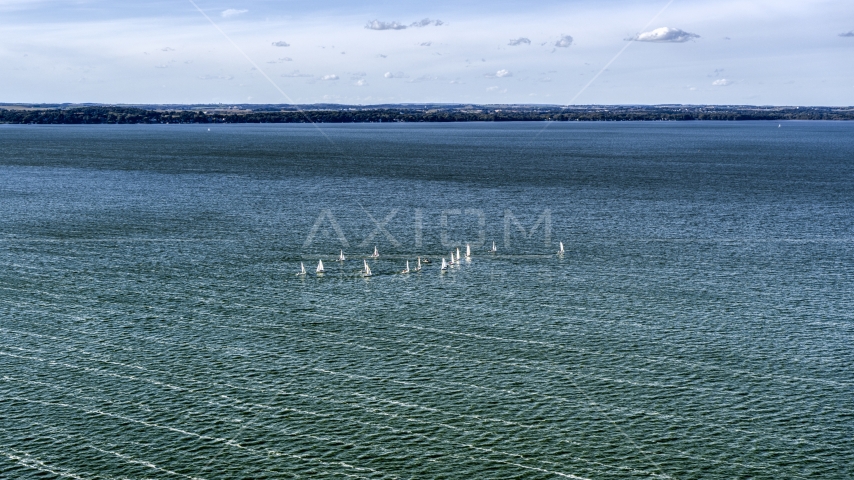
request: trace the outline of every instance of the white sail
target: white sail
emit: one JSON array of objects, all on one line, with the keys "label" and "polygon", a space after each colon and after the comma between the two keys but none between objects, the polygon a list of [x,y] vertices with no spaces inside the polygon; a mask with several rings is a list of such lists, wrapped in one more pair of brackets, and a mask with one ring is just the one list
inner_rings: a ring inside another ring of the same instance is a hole
[{"label": "white sail", "polygon": [[343,262],[344,261],[346,260],[344,253],[343,255],[343,250],[341,250],[340,253],[338,260]]},{"label": "white sail", "polygon": [[497,250],[495,242],[493,240],[492,245],[491,253],[492,252],[496,252]]},{"label": "white sail", "polygon": [[458,248],[456,248],[456,260],[458,264],[460,260],[460,249]]},{"label": "white sail", "polygon": [[443,271],[448,269],[448,265],[445,258],[442,258],[442,261],[441,270],[443,270]]},{"label": "white sail", "polygon": [[303,262],[301,262],[301,268],[299,273],[296,274],[298,275],[306,275],[306,271]]},{"label": "white sail", "polygon": [[364,264],[364,267],[363,276],[368,277],[372,276],[372,274],[370,268],[367,263],[366,260],[363,260]]},{"label": "white sail", "polygon": [[320,274],[325,272],[322,261],[320,259],[318,265],[316,269],[316,273]]},{"label": "white sail", "polygon": [[417,262],[416,271],[420,271],[421,269],[421,261],[420,257],[418,257]]},{"label": "white sail", "polygon": [[450,258],[449,265],[454,265],[455,263],[454,258],[454,254],[453,250],[450,254]]},{"label": "white sail", "polygon": [[565,253],[564,246],[562,242],[559,242],[559,252],[557,253],[561,254]]},{"label": "white sail", "polygon": [[410,273],[410,269],[408,259],[406,262],[406,268],[401,272],[404,273]]},{"label": "white sail", "polygon": [[466,258],[471,258],[471,254],[470,245],[468,244],[466,244]]},{"label": "white sail", "polygon": [[374,253],[373,251],[372,257],[374,258],[378,258],[379,256],[378,250],[376,246],[375,245]]}]

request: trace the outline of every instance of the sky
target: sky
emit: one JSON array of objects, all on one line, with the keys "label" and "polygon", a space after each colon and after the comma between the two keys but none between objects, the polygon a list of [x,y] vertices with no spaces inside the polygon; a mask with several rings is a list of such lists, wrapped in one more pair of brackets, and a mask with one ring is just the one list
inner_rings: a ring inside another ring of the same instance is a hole
[{"label": "sky", "polygon": [[390,103],[539,104],[663,104],[854,105],[854,1],[850,0],[608,0],[518,1],[492,0],[408,2],[402,1],[189,0],[120,2],[101,0],[0,0],[0,103],[121,103],[125,104],[204,103],[340,103],[362,105]]}]

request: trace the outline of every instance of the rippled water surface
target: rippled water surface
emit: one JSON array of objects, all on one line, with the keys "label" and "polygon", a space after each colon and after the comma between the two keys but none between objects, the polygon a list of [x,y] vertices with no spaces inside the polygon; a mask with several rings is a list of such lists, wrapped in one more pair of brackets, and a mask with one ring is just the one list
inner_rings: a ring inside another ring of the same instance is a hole
[{"label": "rippled water surface", "polygon": [[[0,478],[435,478],[852,478],[854,466],[854,123],[718,123],[329,125],[145,126],[0,126]],[[436,264],[465,242],[472,244],[472,258],[442,274]],[[362,279],[358,271],[376,244],[381,257],[369,260],[375,276]],[[399,274],[420,255],[434,260],[419,273]],[[327,274],[317,278],[313,268],[322,257]],[[310,274],[295,276],[302,261]],[[341,249],[349,259],[334,261]]]}]

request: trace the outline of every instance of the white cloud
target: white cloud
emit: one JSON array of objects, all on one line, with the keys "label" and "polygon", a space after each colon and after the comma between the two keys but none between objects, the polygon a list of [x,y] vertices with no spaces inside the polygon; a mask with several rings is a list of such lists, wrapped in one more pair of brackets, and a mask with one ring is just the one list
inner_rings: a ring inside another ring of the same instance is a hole
[{"label": "white cloud", "polygon": [[278,60],[272,60],[265,63],[272,64],[279,63],[288,62],[292,61],[292,58],[288,57],[284,57],[280,58],[276,59]]},{"label": "white cloud", "polygon": [[234,77],[230,75],[202,75],[204,76],[200,76],[197,78],[204,80],[232,80]]},{"label": "white cloud", "polygon": [[428,47],[432,45],[432,42],[430,41],[426,41],[428,42],[423,42],[419,45],[421,46]]},{"label": "white cloud", "polygon": [[572,37],[568,35],[562,35],[560,39],[556,41],[554,45],[555,47],[566,48],[572,45],[573,41],[573,37]]},{"label": "white cloud", "polygon": [[525,37],[520,37],[515,39],[511,39],[508,44],[510,46],[517,46],[522,44],[526,44],[530,45],[531,43],[530,39],[529,39]]},{"label": "white cloud", "polygon": [[486,89],[487,92],[493,92],[502,93],[506,93],[507,91],[507,89],[501,89],[500,87],[496,86],[491,86]]},{"label": "white cloud", "polygon": [[[366,29],[377,30],[400,30],[408,28],[407,26],[396,21],[387,22],[378,20],[369,21],[365,26]],[[444,24],[444,22],[440,20],[433,20],[426,18],[408,25],[415,28],[425,27],[431,25],[439,26]]]},{"label": "white cloud", "polygon": [[290,44],[284,41],[279,41],[275,42],[272,42],[272,46],[279,47],[289,47],[290,45]]},{"label": "white cloud", "polygon": [[367,81],[363,79],[359,79],[355,84],[355,86],[359,86],[360,87],[364,86],[368,86],[368,82]]},{"label": "white cloud", "polygon": [[401,24],[396,21],[388,22],[373,20],[375,21],[368,22],[365,27],[366,29],[377,30],[398,30],[407,29],[406,25]]},{"label": "white cloud", "polygon": [[442,80],[441,79],[441,78],[437,76],[425,74],[413,79],[408,81],[410,83],[417,83]]},{"label": "white cloud", "polygon": [[402,72],[398,72],[394,73],[390,72],[385,72],[384,77],[388,79],[399,78],[408,78],[408,75],[407,75]]},{"label": "white cloud", "polygon": [[168,68],[168,65],[166,64],[162,64],[158,65],[155,65],[155,68]]},{"label": "white cloud", "polygon": [[301,73],[300,74],[299,70],[294,70],[293,72],[280,75],[283,77],[294,77],[292,78],[301,77],[311,77],[314,75]]},{"label": "white cloud", "polygon": [[854,31],[850,31],[848,32],[839,34],[840,37],[854,37]]},{"label": "white cloud", "polygon": [[733,83],[732,81],[725,79],[719,79],[712,82],[713,87],[714,86],[727,86]]},{"label": "white cloud", "polygon": [[497,71],[494,75],[488,75],[491,77],[501,78],[508,77],[512,76],[512,72],[511,72],[506,69],[502,69]]},{"label": "white cloud", "polygon": [[440,20],[432,20],[428,18],[425,18],[417,22],[412,23],[410,26],[413,27],[425,27],[430,25],[441,26],[444,22]]},{"label": "white cloud", "polygon": [[334,80],[338,80],[339,78],[339,76],[335,74],[330,74],[322,77],[321,76],[321,80],[327,81]]},{"label": "white cloud", "polygon": [[639,33],[634,37],[632,37],[625,39],[629,41],[633,40],[643,42],[656,42],[663,43],[667,42],[672,43],[683,43],[696,38],[700,38],[700,36],[696,34],[687,32],[677,28],[665,27],[660,27],[648,32]]},{"label": "white cloud", "polygon": [[165,52],[176,51],[173,48],[169,47],[165,47],[160,50]]},{"label": "white cloud", "polygon": [[484,76],[488,78],[498,78],[511,77],[513,73],[506,69],[502,69],[500,70],[499,70],[495,73],[485,74]]},{"label": "white cloud", "polygon": [[242,9],[235,9],[231,8],[233,9],[227,9],[221,12],[221,16],[224,18],[228,18],[243,14],[247,12],[248,12],[248,10]]}]

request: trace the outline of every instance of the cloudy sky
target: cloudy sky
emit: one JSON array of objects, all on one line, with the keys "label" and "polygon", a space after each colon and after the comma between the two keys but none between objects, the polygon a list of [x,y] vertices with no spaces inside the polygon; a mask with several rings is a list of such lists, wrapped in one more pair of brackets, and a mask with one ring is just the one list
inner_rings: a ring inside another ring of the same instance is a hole
[{"label": "cloudy sky", "polygon": [[854,105],[854,0],[673,0],[453,1],[405,2],[401,1],[191,0],[120,2],[101,0],[0,0],[0,102],[204,103],[305,103],[328,102],[358,104],[439,102],[450,103],[641,104],[668,103],[711,104]]}]

